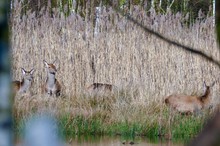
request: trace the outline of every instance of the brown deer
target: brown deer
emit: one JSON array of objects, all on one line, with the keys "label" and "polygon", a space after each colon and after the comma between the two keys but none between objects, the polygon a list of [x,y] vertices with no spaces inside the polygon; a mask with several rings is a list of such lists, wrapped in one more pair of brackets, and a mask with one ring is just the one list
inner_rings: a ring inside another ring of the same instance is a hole
[{"label": "brown deer", "polygon": [[31,85],[32,87],[33,79],[33,74],[35,70],[33,69],[29,71],[27,71],[23,68],[21,68],[22,72],[22,81],[14,81],[12,82],[15,95],[17,93],[22,93],[20,94],[27,93],[31,93],[30,90]]},{"label": "brown deer", "polygon": [[186,114],[190,114],[195,113],[200,111],[210,103],[210,89],[213,85],[214,87],[215,82],[213,83],[209,86],[208,87],[204,81],[204,86],[206,89],[204,95],[200,96],[196,96],[178,95],[171,95],[165,98],[165,102],[167,106],[169,106],[174,109],[181,113]]},{"label": "brown deer", "polygon": [[53,95],[60,96],[61,92],[61,86],[57,79],[55,77],[57,70],[54,64],[56,60],[52,63],[47,63],[44,59],[43,61],[46,67],[47,71],[47,77],[46,81],[42,87],[42,93],[46,93],[50,95]]},{"label": "brown deer", "polygon": [[100,91],[107,92],[111,92],[113,89],[113,85],[109,84],[101,83],[94,83],[92,84],[88,87],[87,88],[88,91],[91,92],[96,91],[94,92]]}]

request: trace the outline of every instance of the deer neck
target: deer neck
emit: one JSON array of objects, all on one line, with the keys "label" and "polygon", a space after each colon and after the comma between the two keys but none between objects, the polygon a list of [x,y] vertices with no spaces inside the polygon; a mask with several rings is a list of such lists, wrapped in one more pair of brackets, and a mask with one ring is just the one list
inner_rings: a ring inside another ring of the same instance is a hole
[{"label": "deer neck", "polygon": [[49,86],[53,86],[54,85],[56,80],[55,75],[56,74],[48,73],[47,80],[47,85]]},{"label": "deer neck", "polygon": [[32,83],[31,81],[23,78],[21,84],[20,88],[20,92],[27,92],[27,91],[30,87]]},{"label": "deer neck", "polygon": [[207,104],[205,103],[209,102],[210,88],[211,87],[207,87],[205,94],[200,97],[201,102],[204,104]]}]

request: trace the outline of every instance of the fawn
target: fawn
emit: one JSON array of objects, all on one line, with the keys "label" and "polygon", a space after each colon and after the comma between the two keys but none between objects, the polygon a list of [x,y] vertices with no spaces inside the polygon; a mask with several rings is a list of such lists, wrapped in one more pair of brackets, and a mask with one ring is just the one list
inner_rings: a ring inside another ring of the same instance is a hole
[{"label": "fawn", "polygon": [[30,87],[32,86],[33,80],[33,74],[35,70],[33,68],[31,71],[27,71],[23,68],[21,68],[22,72],[22,76],[23,76],[21,83],[20,81],[14,81],[12,82],[14,91],[16,93],[21,93],[21,94],[29,92],[30,94]]},{"label": "fawn", "polygon": [[204,86],[206,89],[204,95],[200,96],[196,96],[178,95],[171,95],[166,98],[165,97],[165,101],[166,105],[167,105],[181,113],[191,114],[202,110],[201,109],[205,108],[204,107],[210,103],[210,89],[213,85],[214,87],[215,82],[213,83],[209,86],[208,87],[204,81]]},{"label": "fawn", "polygon": [[55,61],[52,63],[47,63],[44,59],[43,61],[46,67],[47,71],[47,77],[46,81],[42,87],[42,93],[46,93],[50,95],[53,95],[60,96],[61,90],[61,86],[57,79],[55,77],[57,70],[54,64],[55,62]]}]

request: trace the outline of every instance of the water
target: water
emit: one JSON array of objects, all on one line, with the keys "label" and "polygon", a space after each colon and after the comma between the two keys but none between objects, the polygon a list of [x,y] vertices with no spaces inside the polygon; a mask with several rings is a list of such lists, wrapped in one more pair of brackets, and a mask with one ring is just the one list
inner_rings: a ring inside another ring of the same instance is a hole
[{"label": "water", "polygon": [[[140,137],[133,139],[123,138],[119,136],[115,137],[101,136],[103,137],[97,136],[99,137],[91,136],[86,136],[88,137],[80,136],[82,137],[77,137],[69,139],[66,143],[67,144],[63,144],[63,146],[184,146],[184,145],[183,141],[175,142],[169,140],[165,140],[157,139],[151,140],[144,137]],[[16,142],[16,146],[24,146],[24,143],[20,140]],[[130,142],[134,142],[134,144],[130,144]]]},{"label": "water", "polygon": [[76,137],[69,140],[69,146],[122,146],[126,145],[141,146],[182,146],[185,144],[182,142],[174,142],[167,140],[156,139],[154,140],[150,140],[144,137],[139,137],[134,139],[124,138],[117,136],[119,137],[106,137],[108,136],[100,137],[94,137],[88,136],[90,137]]}]

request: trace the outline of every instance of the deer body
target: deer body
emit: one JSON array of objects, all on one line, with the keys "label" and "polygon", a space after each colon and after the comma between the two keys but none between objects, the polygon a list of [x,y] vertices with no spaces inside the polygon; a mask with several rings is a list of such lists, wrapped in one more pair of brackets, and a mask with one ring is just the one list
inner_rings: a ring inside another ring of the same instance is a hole
[{"label": "deer body", "polygon": [[[172,95],[168,96],[165,100],[166,105],[169,106],[175,110],[176,110],[181,113],[195,113],[202,110],[202,109],[208,105],[209,105],[210,101],[210,87],[212,86],[208,86],[204,85],[206,86],[206,90],[204,95],[200,96],[196,96],[178,95]],[[214,85],[213,83],[212,87]]]},{"label": "deer body", "polygon": [[94,83],[92,84],[88,87],[87,88],[88,93],[91,95],[107,95],[112,93],[113,91],[114,86],[110,84],[98,83]]},{"label": "deer body", "polygon": [[22,81],[14,81],[12,82],[15,94],[16,93],[23,93],[21,94],[25,93],[30,92],[30,87],[32,86],[33,80],[33,75],[34,69],[33,69],[30,71],[25,71],[22,67],[22,72],[23,76]]},{"label": "deer body", "polygon": [[87,89],[89,91],[107,91],[111,92],[113,89],[113,85],[109,84],[99,83],[94,83],[90,85]]},{"label": "deer body", "polygon": [[45,60],[44,63],[46,65],[47,71],[47,76],[46,83],[44,84],[42,88],[44,94],[45,93],[46,93],[50,95],[54,95],[59,96],[61,91],[61,86],[57,79],[56,80],[55,75],[57,71],[56,66],[55,68],[54,64],[48,64]]}]

